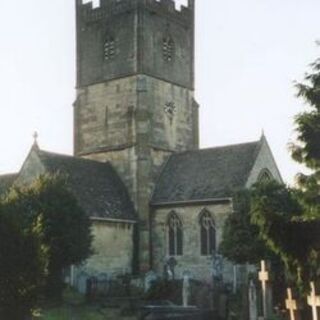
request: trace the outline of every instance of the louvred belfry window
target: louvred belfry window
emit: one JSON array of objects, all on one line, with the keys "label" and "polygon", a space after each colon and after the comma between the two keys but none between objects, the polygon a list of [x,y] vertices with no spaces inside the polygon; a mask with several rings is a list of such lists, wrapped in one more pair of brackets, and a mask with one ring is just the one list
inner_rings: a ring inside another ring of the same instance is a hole
[{"label": "louvred belfry window", "polygon": [[174,43],[171,37],[165,37],[163,40],[163,59],[168,62],[172,61],[174,53]]},{"label": "louvred belfry window", "polygon": [[108,37],[104,44],[104,59],[106,60],[110,60],[114,58],[116,52],[115,47],[115,39],[112,37]]},{"label": "louvred belfry window", "polygon": [[183,253],[183,234],[182,223],[181,221],[175,212],[171,212],[169,215],[168,222],[168,231],[169,251],[169,255],[172,256],[181,256]]},{"label": "louvred belfry window", "polygon": [[206,211],[206,210],[201,213],[200,220],[200,228],[201,250],[201,255],[212,255],[216,249],[216,229],[214,221],[210,213],[210,212]]}]

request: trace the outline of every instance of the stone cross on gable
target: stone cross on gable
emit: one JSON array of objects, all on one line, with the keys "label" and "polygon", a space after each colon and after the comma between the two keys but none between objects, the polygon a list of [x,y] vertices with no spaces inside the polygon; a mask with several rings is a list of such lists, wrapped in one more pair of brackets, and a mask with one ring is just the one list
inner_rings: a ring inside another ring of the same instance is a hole
[{"label": "stone cross on gable", "polygon": [[297,302],[293,297],[291,288],[288,288],[287,290],[287,294],[288,296],[285,302],[286,304],[286,308],[289,312],[290,316],[290,320],[297,320],[296,317],[296,312],[298,309]]},{"label": "stone cross on gable", "polygon": [[266,268],[266,264],[264,260],[262,260],[261,263],[261,270],[259,273],[259,279],[262,285],[263,304],[263,316],[266,317],[267,317],[267,292],[266,294],[267,288],[267,283],[269,280],[269,273]]},{"label": "stone cross on gable", "polygon": [[316,283],[312,282],[310,284],[311,289],[311,293],[310,294],[307,298],[308,305],[312,308],[312,312],[313,320],[318,320],[318,313],[317,308],[320,307],[320,296],[318,296],[316,295],[315,284]]}]

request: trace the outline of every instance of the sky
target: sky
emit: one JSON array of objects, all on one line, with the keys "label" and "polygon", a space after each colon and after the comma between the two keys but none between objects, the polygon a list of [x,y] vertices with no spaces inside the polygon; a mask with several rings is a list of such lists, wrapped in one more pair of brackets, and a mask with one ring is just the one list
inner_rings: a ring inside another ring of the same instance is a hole
[{"label": "sky", "polygon": [[[294,80],[301,81],[310,63],[320,56],[320,49],[315,43],[320,37],[320,0],[196,0],[196,98],[200,104],[200,126],[201,148],[258,140],[264,131],[285,181],[291,184],[295,175],[301,168],[292,161],[288,152],[288,143],[294,140],[293,116],[305,109],[304,103],[295,97]],[[75,98],[75,17],[73,0],[19,0],[9,1],[1,0],[0,8],[0,174],[19,170],[33,142],[33,131],[39,132],[39,144],[42,149],[62,153],[72,154],[73,136],[72,104]]]}]

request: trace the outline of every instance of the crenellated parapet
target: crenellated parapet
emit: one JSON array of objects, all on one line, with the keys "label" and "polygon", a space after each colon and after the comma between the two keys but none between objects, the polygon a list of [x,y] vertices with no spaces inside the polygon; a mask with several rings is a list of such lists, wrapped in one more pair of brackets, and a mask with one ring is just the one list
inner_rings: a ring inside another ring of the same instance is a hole
[{"label": "crenellated parapet", "polygon": [[175,19],[181,20],[185,22],[193,18],[194,8],[194,4],[195,0],[188,0],[188,6],[181,6],[178,9],[174,0],[100,0],[100,4],[98,7],[94,7],[92,2],[90,2],[83,4],[81,0],[76,0],[77,8],[81,14],[82,19],[87,22],[93,22],[98,21],[112,15],[115,15],[127,12],[139,8],[143,8],[143,7],[153,13],[162,14]]}]

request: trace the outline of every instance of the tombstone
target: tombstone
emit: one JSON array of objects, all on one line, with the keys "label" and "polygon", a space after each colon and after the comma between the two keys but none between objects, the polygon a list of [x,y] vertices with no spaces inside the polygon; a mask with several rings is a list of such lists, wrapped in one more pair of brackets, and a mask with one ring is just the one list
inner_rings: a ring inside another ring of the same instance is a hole
[{"label": "tombstone", "polygon": [[85,294],[86,292],[86,283],[89,276],[86,272],[82,272],[77,276],[76,283],[76,287],[81,294]]},{"label": "tombstone", "polygon": [[188,307],[191,294],[190,283],[190,276],[191,276],[189,271],[185,271],[183,274],[183,279],[182,296],[183,306],[186,307]]},{"label": "tombstone", "polygon": [[168,280],[174,280],[175,278],[175,268],[177,264],[177,262],[175,258],[171,257],[170,257],[167,262],[167,266]]},{"label": "tombstone", "polygon": [[218,254],[214,253],[212,257],[212,273],[214,281],[222,281],[223,275],[223,256]]},{"label": "tombstone", "polygon": [[266,267],[266,263],[263,259],[261,262],[261,270],[259,273],[259,281],[261,282],[262,292],[263,315],[262,319],[266,319],[271,316],[272,312],[272,299],[271,290],[269,284],[269,273]]},{"label": "tombstone", "polygon": [[298,312],[298,304],[296,300],[292,298],[294,297],[293,296],[291,288],[288,288],[287,291],[287,298],[285,302],[286,308],[289,312],[290,320],[299,320],[300,318]]},{"label": "tombstone", "polygon": [[257,306],[257,292],[256,287],[253,280],[250,280],[248,293],[249,309],[249,320],[257,320],[258,313]]},{"label": "tombstone", "polygon": [[320,298],[319,294],[318,297],[316,294],[315,283],[313,282],[310,283],[311,290],[310,294],[307,298],[307,302],[308,304],[312,309],[312,320],[318,320],[319,318],[318,309],[320,306]]},{"label": "tombstone", "polygon": [[152,271],[150,271],[145,275],[144,290],[146,292],[148,292],[150,289],[153,283],[156,282],[157,278],[157,276],[155,272],[151,270]]}]

